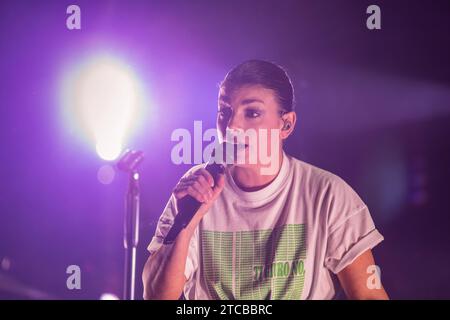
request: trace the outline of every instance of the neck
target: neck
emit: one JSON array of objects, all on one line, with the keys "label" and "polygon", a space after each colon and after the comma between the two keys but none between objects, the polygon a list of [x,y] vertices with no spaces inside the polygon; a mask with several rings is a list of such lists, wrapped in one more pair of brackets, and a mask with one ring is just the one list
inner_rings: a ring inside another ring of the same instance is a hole
[{"label": "neck", "polygon": [[277,173],[270,175],[261,175],[261,166],[249,167],[241,167],[235,166],[231,168],[231,174],[236,185],[242,190],[248,192],[257,191],[269,185],[277,176],[280,170],[282,164],[283,158],[283,151],[280,152],[278,167],[275,171]]}]

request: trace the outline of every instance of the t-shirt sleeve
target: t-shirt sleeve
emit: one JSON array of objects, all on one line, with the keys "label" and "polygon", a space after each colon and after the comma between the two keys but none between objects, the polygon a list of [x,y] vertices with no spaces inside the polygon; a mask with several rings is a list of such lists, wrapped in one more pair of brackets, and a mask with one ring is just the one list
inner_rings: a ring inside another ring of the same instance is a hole
[{"label": "t-shirt sleeve", "polygon": [[[157,251],[163,244],[163,242],[172,225],[173,225],[174,219],[177,213],[174,196],[172,195],[169,200],[163,212],[158,221],[154,236],[151,241],[147,248],[150,253],[150,255]],[[189,245],[188,254],[185,267],[185,276],[188,282],[192,279],[194,273],[197,268],[198,262],[197,252],[198,234],[198,227],[194,232]]]},{"label": "t-shirt sleeve", "polygon": [[337,176],[335,180],[331,183],[328,222],[328,233],[325,260],[325,266],[331,271],[336,274],[352,263],[356,258],[369,249],[373,248],[384,239],[375,226],[369,210],[367,206],[350,186]]}]

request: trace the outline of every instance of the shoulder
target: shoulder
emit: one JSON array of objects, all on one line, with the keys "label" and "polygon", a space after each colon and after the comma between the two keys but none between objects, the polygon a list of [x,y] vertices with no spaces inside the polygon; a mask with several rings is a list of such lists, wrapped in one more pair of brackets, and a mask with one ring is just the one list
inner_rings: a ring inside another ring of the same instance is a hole
[{"label": "shoulder", "polygon": [[303,184],[303,187],[308,187],[314,189],[320,190],[324,190],[324,189],[336,192],[343,189],[350,188],[350,187],[342,178],[335,174],[331,172],[306,162],[290,156],[287,157],[289,158],[294,176],[299,182]]},{"label": "shoulder", "polygon": [[292,165],[295,183],[299,185],[308,198],[324,208],[331,216],[336,215],[350,215],[366,207],[366,205],[354,189],[341,177],[333,173],[298,159],[290,157],[290,161]]}]

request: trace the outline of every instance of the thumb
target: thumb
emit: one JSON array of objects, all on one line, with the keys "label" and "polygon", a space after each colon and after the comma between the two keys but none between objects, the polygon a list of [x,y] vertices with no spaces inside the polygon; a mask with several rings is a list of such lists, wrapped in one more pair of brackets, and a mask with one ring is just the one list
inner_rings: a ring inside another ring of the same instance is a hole
[{"label": "thumb", "polygon": [[225,185],[225,175],[223,174],[219,174],[217,180],[213,189],[214,196],[216,196],[220,194],[223,189]]},{"label": "thumb", "polygon": [[208,201],[202,204],[199,211],[200,212],[200,219],[204,216],[213,204],[217,199],[224,188],[225,184],[225,178],[224,174],[220,174],[217,178],[217,180],[214,187],[213,188],[213,197]]}]

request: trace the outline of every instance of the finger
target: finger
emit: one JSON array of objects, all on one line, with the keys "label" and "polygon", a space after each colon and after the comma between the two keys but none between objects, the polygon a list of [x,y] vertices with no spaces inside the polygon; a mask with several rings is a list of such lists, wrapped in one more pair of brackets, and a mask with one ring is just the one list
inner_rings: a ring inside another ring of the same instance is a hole
[{"label": "finger", "polygon": [[220,174],[217,179],[217,183],[214,189],[214,192],[219,193],[224,189],[225,183],[225,176],[224,174]]},{"label": "finger", "polygon": [[207,194],[209,198],[212,198],[213,194],[213,190],[211,186],[203,175],[199,175],[197,180],[196,182],[200,184],[201,191],[200,189],[200,191]]},{"label": "finger", "polygon": [[219,174],[217,180],[217,182],[213,190],[214,197],[218,196],[224,188],[225,184],[225,175],[223,174]]},{"label": "finger", "polygon": [[193,198],[202,203],[207,201],[206,197],[192,186],[190,186],[186,189],[188,194],[189,195],[193,197]]},{"label": "finger", "polygon": [[199,180],[199,176],[193,176],[189,178],[184,178],[178,182],[177,187],[179,186],[182,187],[187,187],[191,185],[192,185]]},{"label": "finger", "polygon": [[197,178],[197,176],[193,174],[190,175],[181,179],[180,182],[186,182],[195,181]]},{"label": "finger", "polygon": [[182,188],[186,188],[191,185],[196,181],[194,180],[190,180],[188,181],[180,181],[175,188],[176,189]]},{"label": "finger", "polygon": [[205,179],[203,179],[203,182],[199,180],[195,181],[192,185],[196,190],[204,196],[205,200],[205,201],[209,201],[212,198],[213,194],[212,188],[209,186]]},{"label": "finger", "polygon": [[212,176],[206,169],[202,168],[201,168],[195,172],[197,173],[195,174],[200,175],[205,178],[209,185],[209,186],[213,187],[214,185],[214,180]]},{"label": "finger", "polygon": [[191,185],[197,180],[193,179],[186,179],[184,178],[180,180],[175,187],[174,190],[185,188],[186,188]]},{"label": "finger", "polygon": [[175,188],[173,191],[173,195],[174,195],[176,199],[180,199],[184,197],[188,194],[187,189],[188,188]]},{"label": "finger", "polygon": [[186,180],[180,181],[177,185],[173,190],[173,192],[176,196],[178,199],[184,197],[187,193],[188,186],[189,187],[193,187],[198,193],[202,195],[205,200],[203,201],[208,201],[213,198],[213,193],[212,189],[208,184],[206,180],[206,179],[201,176],[197,176],[196,180],[190,179],[192,180]]},{"label": "finger", "polygon": [[187,195],[187,188],[192,185],[195,181],[196,180],[189,180],[187,181],[182,179],[174,188],[172,191],[172,192],[178,199],[183,197]]}]

